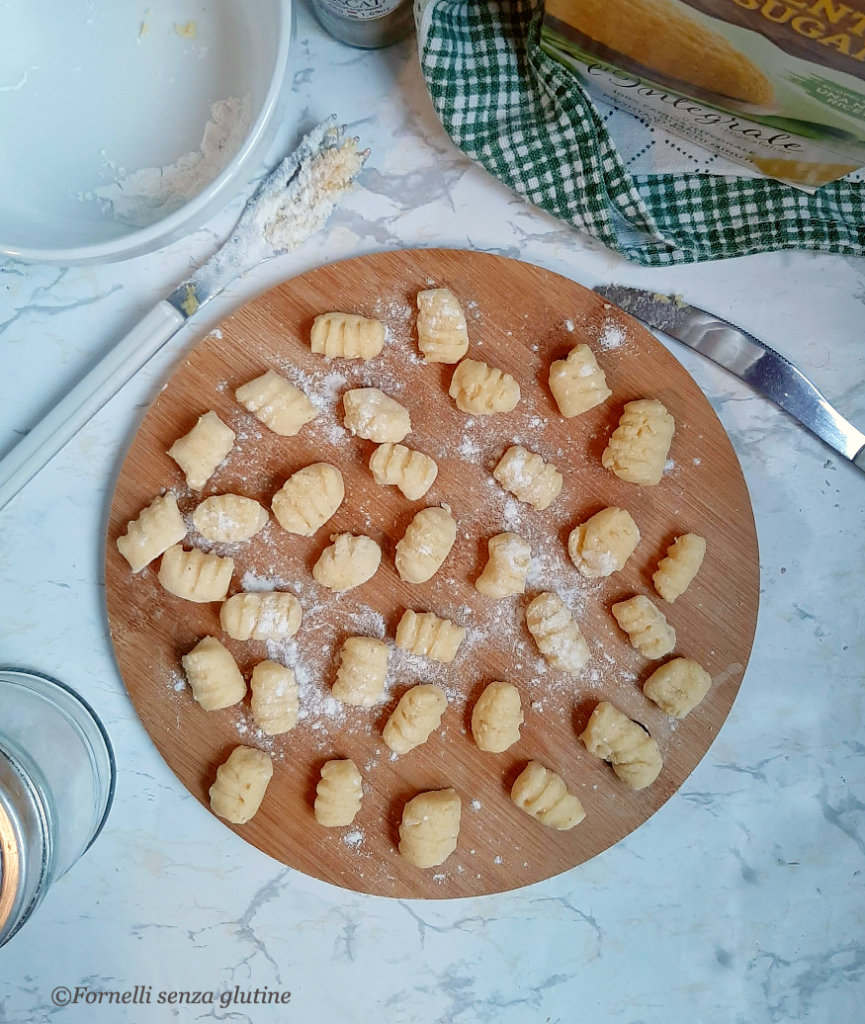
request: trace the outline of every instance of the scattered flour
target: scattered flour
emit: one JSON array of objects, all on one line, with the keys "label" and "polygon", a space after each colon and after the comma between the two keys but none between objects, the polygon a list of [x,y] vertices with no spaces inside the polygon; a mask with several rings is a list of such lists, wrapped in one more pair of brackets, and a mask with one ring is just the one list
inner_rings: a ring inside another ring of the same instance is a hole
[{"label": "scattered flour", "polygon": [[620,348],[627,340],[625,332],[620,325],[611,320],[607,320],[604,324],[600,338],[598,340],[601,348],[607,351],[614,350]]}]

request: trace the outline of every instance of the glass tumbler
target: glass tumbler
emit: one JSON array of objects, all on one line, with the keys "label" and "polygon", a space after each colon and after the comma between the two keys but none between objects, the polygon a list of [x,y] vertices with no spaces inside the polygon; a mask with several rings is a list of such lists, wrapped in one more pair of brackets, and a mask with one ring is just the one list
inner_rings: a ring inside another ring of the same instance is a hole
[{"label": "glass tumbler", "polygon": [[116,771],[112,747],[103,726],[88,704],[64,684],[34,672],[0,668],[0,947],[10,939],[30,917],[54,881],[62,876],[90,847],[105,823],[114,795]]}]

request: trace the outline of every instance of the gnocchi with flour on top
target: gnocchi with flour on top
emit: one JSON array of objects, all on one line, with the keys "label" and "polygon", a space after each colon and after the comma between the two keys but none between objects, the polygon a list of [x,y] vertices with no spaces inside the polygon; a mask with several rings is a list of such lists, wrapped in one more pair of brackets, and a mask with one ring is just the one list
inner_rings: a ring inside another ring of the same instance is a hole
[{"label": "gnocchi with flour on top", "polygon": [[184,473],[188,486],[194,490],[202,490],[208,481],[233,448],[236,435],[219,417],[215,412],[210,411],[199,418],[192,430],[173,444],[167,453],[178,465]]},{"label": "gnocchi with flour on top", "polygon": [[291,593],[274,591],[237,594],[225,601],[220,610],[220,623],[224,631],[233,639],[241,641],[256,640],[262,641],[288,639],[296,634],[302,622],[302,607],[296,597]]},{"label": "gnocchi with flour on top", "polygon": [[312,353],[323,354],[326,359],[336,358],[369,360],[380,354],[385,342],[385,327],[381,321],[352,314],[337,312],[330,312],[316,317],[313,323],[310,341]]},{"label": "gnocchi with flour on top", "polygon": [[205,499],[195,510],[192,518],[195,529],[207,540],[224,543],[233,543],[246,541],[250,539],[267,525],[269,518],[267,511],[255,500],[234,494],[223,494]]},{"label": "gnocchi with flour on top", "polygon": [[395,642],[398,647],[413,655],[425,657],[444,663],[450,663],[455,656],[460,645],[466,634],[466,630],[447,619],[443,619],[430,612],[418,613],[407,609],[402,616],[397,628]]},{"label": "gnocchi with flour on top", "polygon": [[250,682],[250,688],[252,693],[251,708],[254,720],[263,733],[271,736],[283,734],[294,728],[297,723],[299,715],[299,700],[298,685],[292,669],[270,660],[258,663],[253,670]]},{"label": "gnocchi with flour on top", "polygon": [[349,826],[360,809],[363,795],[362,777],[355,763],[350,759],[328,761],[322,766],[314,803],[314,816],[319,825],[330,828]]},{"label": "gnocchi with flour on top", "polygon": [[447,705],[447,699],[443,690],[434,684],[418,684],[404,693],[384,727],[383,740],[391,751],[398,754],[404,754],[425,743],[431,734],[439,727],[442,715]]},{"label": "gnocchi with flour on top", "polygon": [[368,708],[375,705],[382,695],[387,674],[388,656],[388,646],[380,640],[367,637],[350,637],[343,642],[339,657],[339,666],[332,690],[333,697],[346,704]]},{"label": "gnocchi with flour on top", "polygon": [[302,391],[286,379],[272,370],[268,370],[265,374],[238,388],[235,393],[236,400],[278,436],[289,437],[297,435],[303,427],[317,416],[317,409]]},{"label": "gnocchi with flour on top", "polygon": [[412,430],[410,415],[406,408],[377,388],[369,387],[350,390],[343,395],[344,417],[344,425],[352,434],[377,443],[400,442]]},{"label": "gnocchi with flour on top", "polygon": [[577,416],[602,403],[613,394],[607,385],[604,372],[599,366],[592,350],[586,344],[579,344],[571,350],[566,358],[552,363],[549,378],[550,388],[563,417],[570,418]]},{"label": "gnocchi with flour on top", "polygon": [[468,334],[465,316],[457,297],[447,287],[420,291],[417,296],[418,316],[417,321],[418,347],[426,363],[454,364],[464,357],[468,349]]},{"label": "gnocchi with flour on top", "polygon": [[539,511],[545,510],[560,494],[563,483],[563,477],[552,463],[547,463],[538,455],[529,451],[520,445],[509,447],[493,470],[493,475],[503,488]]},{"label": "gnocchi with flour on top", "polygon": [[640,540],[640,532],[630,513],[623,509],[613,506],[602,510],[572,531],[568,540],[568,552],[577,569],[585,578],[597,578],[610,576],[613,572],[621,570],[636,548]]},{"label": "gnocchi with flour on top", "polygon": [[554,668],[573,674],[579,673],[586,665],[590,657],[588,645],[567,607],[558,595],[548,592],[541,594],[532,600],[526,609],[526,624],[545,660]]},{"label": "gnocchi with flour on top", "polygon": [[456,848],[460,829],[461,817],[461,800],[452,788],[422,793],[409,800],[404,809],[399,829],[399,854],[414,866],[424,869],[442,864]]},{"label": "gnocchi with flour on top", "polygon": [[395,547],[395,563],[400,579],[412,583],[422,583],[428,581],[441,567],[451,550],[456,538],[456,523],[447,507],[431,507],[419,511],[407,528],[404,536]]},{"label": "gnocchi with flour on top", "polygon": [[378,569],[381,561],[381,548],[371,537],[346,534],[331,536],[332,544],[323,551],[313,568],[313,576],[320,585],[335,592],[342,592],[359,586],[371,579]]},{"label": "gnocchi with flour on top", "polygon": [[180,543],[187,536],[187,528],[179,511],[174,493],[158,496],[139,514],[138,519],[128,522],[126,535],[117,538],[117,548],[129,564],[133,573],[137,573],[162,554],[169,548]]},{"label": "gnocchi with flour on top", "polygon": [[377,484],[381,486],[395,485],[410,500],[418,500],[426,493],[435,481],[438,471],[437,464],[431,457],[400,444],[386,443],[379,446],[370,458],[369,467]]},{"label": "gnocchi with flour on top", "polygon": [[482,595],[497,599],[524,593],[531,562],[531,548],[528,542],[516,534],[508,532],[494,536],[488,542],[488,562],[475,583],[475,587]]},{"label": "gnocchi with flour on top", "polygon": [[278,523],[285,531],[302,536],[311,536],[334,515],[344,500],[345,491],[343,477],[338,468],[326,463],[316,463],[299,470],[293,474],[273,497],[272,508]]},{"label": "gnocchi with flour on top", "polygon": [[195,699],[205,711],[216,711],[240,703],[247,691],[246,683],[231,654],[220,641],[213,637],[205,637],[187,654],[180,659]]},{"label": "gnocchi with flour on top", "polygon": [[483,416],[501,412],[509,412],[515,409],[520,400],[521,394],[519,385],[511,375],[480,361],[464,358],[458,365],[451,382],[449,393],[460,410],[470,414]]},{"label": "gnocchi with flour on top", "polygon": [[265,751],[245,746],[238,746],[231,753],[225,763],[217,769],[216,780],[209,790],[210,804],[214,813],[234,824],[247,824],[260,808],[273,773],[273,765],[270,756]]},{"label": "gnocchi with flour on top", "polygon": [[520,728],[524,720],[519,692],[514,685],[501,681],[495,681],[487,685],[474,707],[471,720],[472,733],[478,747],[482,750],[494,753],[502,753],[520,739]]}]

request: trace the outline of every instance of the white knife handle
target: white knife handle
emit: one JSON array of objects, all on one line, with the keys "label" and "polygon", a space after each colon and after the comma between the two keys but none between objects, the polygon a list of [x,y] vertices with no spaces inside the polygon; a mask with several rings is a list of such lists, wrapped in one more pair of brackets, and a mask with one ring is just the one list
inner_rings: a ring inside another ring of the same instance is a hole
[{"label": "white knife handle", "polygon": [[186,317],[164,299],[148,313],[17,445],[0,463],[0,511],[176,332],[185,323]]}]

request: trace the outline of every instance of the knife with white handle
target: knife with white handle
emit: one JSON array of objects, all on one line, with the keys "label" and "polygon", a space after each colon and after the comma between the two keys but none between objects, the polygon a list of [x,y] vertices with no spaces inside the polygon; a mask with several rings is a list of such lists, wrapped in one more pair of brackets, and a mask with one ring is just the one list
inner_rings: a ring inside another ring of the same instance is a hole
[{"label": "knife with white handle", "polygon": [[643,290],[616,286],[602,286],[595,289],[597,293],[635,318],[697,351],[736,376],[791,415],[837,452],[865,473],[865,435],[839,414],[809,379],[784,357],[748,333],[725,320],[684,302],[678,297],[672,298]]}]

